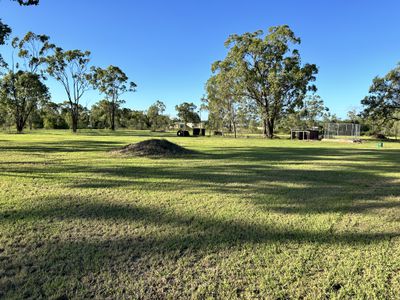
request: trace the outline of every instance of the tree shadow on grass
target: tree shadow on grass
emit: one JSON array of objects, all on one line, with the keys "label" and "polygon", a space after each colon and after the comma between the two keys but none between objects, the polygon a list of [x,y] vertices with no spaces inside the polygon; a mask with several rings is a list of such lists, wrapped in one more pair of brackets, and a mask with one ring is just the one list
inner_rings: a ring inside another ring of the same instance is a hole
[{"label": "tree shadow on grass", "polygon": [[[317,230],[312,228],[287,226],[254,220],[247,216],[238,216],[225,219],[199,213],[178,212],[170,208],[108,202],[106,196],[100,198],[75,195],[73,199],[66,199],[62,196],[56,197],[39,198],[30,202],[33,206],[17,210],[0,211],[0,223],[4,226],[23,224],[29,229],[36,226],[51,227],[60,223],[66,233],[61,236],[44,238],[39,234],[29,231],[31,237],[29,246],[18,238],[2,250],[5,254],[0,261],[0,269],[5,270],[6,279],[0,288],[7,293],[20,289],[33,291],[30,297],[44,297],[36,287],[44,286],[48,278],[61,280],[73,278],[78,279],[89,274],[97,274],[103,270],[128,270],[134,281],[148,275],[146,271],[153,256],[161,263],[165,260],[174,261],[185,255],[205,256],[210,253],[239,248],[246,245],[256,246],[266,244],[295,244],[366,246],[388,241],[399,236],[400,232],[377,228],[376,232],[347,230],[338,232],[330,228]],[[165,164],[147,165],[134,159],[121,160],[110,157],[111,166],[62,163],[49,167],[22,163],[0,164],[0,170],[14,176],[59,180],[72,189],[107,189],[111,188],[174,191],[178,189],[185,194],[217,193],[230,197],[239,197],[255,206],[256,210],[285,214],[304,215],[332,213],[373,213],[378,209],[400,209],[399,201],[386,199],[400,194],[398,176],[399,150],[376,151],[355,149],[285,148],[254,147],[249,149],[234,148],[224,151],[211,151],[193,158],[168,160]],[[105,144],[94,143],[89,145],[82,144],[77,151],[104,151]],[[122,230],[114,235],[102,235],[98,228],[105,230],[114,226]],[[295,169],[301,165],[314,164],[319,165],[318,169]],[[128,224],[141,230],[123,231]],[[216,163],[204,165],[200,160],[209,160]],[[15,276],[22,269],[26,270],[23,275]],[[378,160],[381,164],[373,164],[374,160]],[[77,224],[86,224],[76,229]]]},{"label": "tree shadow on grass", "polygon": [[[86,198],[78,198],[69,203],[65,204],[62,198],[56,197],[47,199],[47,205],[14,211],[4,211],[0,213],[0,220],[5,223],[14,223],[22,220],[26,222],[34,222],[42,220],[61,221],[70,219],[81,220],[138,222],[142,224],[150,224],[161,227],[166,225],[184,229],[190,227],[190,233],[178,233],[179,237],[174,237],[169,241],[167,237],[159,241],[149,239],[151,243],[155,242],[160,246],[148,251],[173,251],[178,249],[183,244],[190,245],[193,249],[206,247],[219,248],[220,244],[224,245],[246,243],[264,243],[270,241],[280,242],[293,241],[300,243],[305,242],[328,243],[373,243],[381,240],[399,236],[400,232],[372,233],[353,232],[341,233],[335,233],[330,231],[322,232],[313,232],[302,229],[296,230],[292,228],[285,229],[276,227],[272,224],[258,224],[238,219],[224,220],[213,217],[188,214],[179,214],[174,211],[161,209],[156,207],[139,206],[134,204],[113,204]],[[171,248],[171,241],[177,249]],[[199,236],[194,239],[192,235]],[[174,242],[179,240],[183,243]]]},{"label": "tree shadow on grass", "polygon": [[[303,244],[330,245],[371,245],[399,237],[400,233],[387,231],[373,233],[369,232],[336,232],[329,230],[314,231],[303,228],[298,229],[277,227],[272,223],[264,224],[237,219],[226,220],[215,217],[178,213],[148,206],[111,204],[98,199],[79,198],[67,204],[64,198],[55,197],[47,200],[45,205],[20,210],[0,213],[0,220],[4,226],[21,223],[27,224],[55,224],[62,222],[66,234],[58,238],[30,235],[29,245],[16,239],[10,249],[2,249],[7,255],[0,260],[0,268],[5,270],[6,277],[2,289],[7,293],[28,290],[33,297],[50,295],[40,295],[40,287],[45,285],[47,280],[65,280],[78,279],[89,274],[95,274],[105,270],[112,270],[116,271],[129,270],[132,280],[145,276],[151,257],[172,263],[185,255],[205,256],[210,253],[226,250],[240,249],[242,245],[276,244],[281,245],[288,243],[299,247]],[[101,236],[101,230],[118,223],[121,228],[128,225],[135,227],[149,227],[150,232],[143,231],[128,231],[117,232],[112,236]],[[77,230],[73,225],[70,229],[67,224],[77,224],[82,222],[87,225]],[[12,277],[22,269],[26,270],[22,276]]]},{"label": "tree shadow on grass", "polygon": [[[205,167],[201,160],[193,160],[182,158],[171,160],[165,160],[159,165],[137,163],[135,159],[128,158],[125,160],[110,158],[110,166],[92,165],[81,165],[70,163],[51,164],[50,166],[37,164],[0,164],[0,170],[9,175],[62,181],[70,188],[81,189],[125,188],[153,191],[160,190],[173,192],[177,190],[189,194],[197,194],[213,192],[227,195],[240,196],[251,201],[261,209],[278,211],[286,213],[303,213],[350,212],[372,210],[371,204],[356,203],[370,201],[376,206],[385,205],[383,199],[400,195],[400,189],[397,162],[400,162],[400,150],[377,151],[360,149],[280,148],[257,148],[232,150],[222,153],[214,153],[198,154],[198,158],[208,159],[217,163],[208,163]],[[278,199],[278,203],[269,201],[271,197]],[[307,165],[319,167],[316,169],[307,169]]]},{"label": "tree shadow on grass", "polygon": [[75,152],[102,152],[106,150],[110,150],[118,145],[122,145],[122,142],[114,141],[97,141],[87,140],[83,141],[79,140],[65,140],[61,142],[53,142],[39,143],[19,145],[0,145],[0,151],[20,152],[31,153],[52,153]]}]

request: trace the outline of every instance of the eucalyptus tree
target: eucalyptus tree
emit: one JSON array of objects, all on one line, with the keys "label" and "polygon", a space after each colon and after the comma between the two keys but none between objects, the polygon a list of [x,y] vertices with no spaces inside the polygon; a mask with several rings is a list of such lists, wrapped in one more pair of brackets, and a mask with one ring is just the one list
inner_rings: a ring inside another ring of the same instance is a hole
[{"label": "eucalyptus tree", "polygon": [[362,104],[365,106],[364,115],[367,117],[371,117],[374,121],[382,124],[389,121],[400,121],[400,63],[394,69],[390,71],[383,77],[375,77],[369,91],[369,95],[362,100]]},{"label": "eucalyptus tree", "polygon": [[237,96],[250,99],[257,104],[262,121],[265,136],[272,138],[276,121],[287,111],[297,106],[301,106],[308,91],[316,91],[316,87],[311,82],[315,81],[315,75],[318,71],[316,64],[302,64],[300,54],[297,49],[291,49],[292,45],[300,44],[300,40],[287,25],[270,28],[267,35],[261,30],[252,33],[236,34],[230,36],[225,43],[228,53],[224,60],[215,62],[212,68],[214,73],[225,73],[229,69],[230,82],[234,82]]},{"label": "eucalyptus tree", "polygon": [[[207,96],[203,100],[206,104],[211,120],[217,121],[219,118],[222,123],[221,125],[227,124],[230,132],[234,132],[235,139],[237,134],[238,110],[245,102],[237,91],[235,82],[231,72],[234,70],[225,67],[222,72],[212,76],[207,82],[206,85]],[[223,63],[218,66],[221,68]]]},{"label": "eucalyptus tree", "polygon": [[152,131],[156,131],[158,129],[165,129],[169,124],[169,118],[162,114],[165,112],[166,108],[165,104],[162,101],[158,100],[156,102],[149,107],[146,113],[147,119],[147,123],[150,128]]},{"label": "eucalyptus tree", "polygon": [[328,116],[329,108],[325,106],[323,99],[318,95],[311,95],[305,99],[303,107],[299,110],[293,113],[299,116],[300,120],[304,121],[304,125],[308,127],[317,126],[319,121]]},{"label": "eucalyptus tree", "polygon": [[19,70],[18,72],[9,71],[2,79],[0,83],[0,100],[1,104],[7,107],[11,111],[14,118],[17,130],[18,133],[22,133],[28,119],[33,110],[36,109],[39,104],[47,102],[50,98],[48,88],[42,82],[39,75],[29,72]]},{"label": "eucalyptus tree", "polygon": [[89,90],[91,77],[89,65],[90,61],[90,51],[72,50],[64,50],[60,47],[56,47],[53,54],[48,56],[46,59],[47,67],[47,73],[56,80],[60,82],[66,93],[71,118],[72,130],[75,134],[78,128],[80,99],[81,100],[85,92]]},{"label": "eucalyptus tree", "polygon": [[51,44],[49,36],[42,34],[37,34],[30,31],[25,34],[22,38],[15,37],[12,41],[11,45],[17,53],[18,57],[21,61],[13,61],[13,65],[9,68],[16,69],[23,69],[27,72],[38,74],[44,79],[45,67],[47,61],[47,57],[55,48],[54,44]]},{"label": "eucalyptus tree", "polygon": [[126,74],[118,67],[111,65],[105,69],[92,67],[92,74],[90,80],[94,87],[98,89],[101,93],[105,95],[106,99],[110,104],[111,112],[111,130],[115,130],[115,118],[117,107],[126,101],[120,99],[120,96],[128,92],[135,92],[137,86],[134,82],[130,82]]},{"label": "eucalyptus tree", "polygon": [[107,100],[103,99],[91,106],[90,115],[91,124],[92,128],[102,129],[109,128],[111,123],[111,111],[110,102]]},{"label": "eucalyptus tree", "polygon": [[197,107],[194,103],[183,102],[182,104],[178,105],[175,106],[175,109],[178,113],[178,117],[182,122],[187,123],[197,123],[201,122],[200,116],[199,115],[196,111]]},{"label": "eucalyptus tree", "polygon": [[27,121],[39,105],[49,100],[49,93],[47,88],[43,82],[44,78],[43,73],[43,65],[45,61],[45,57],[52,48],[52,46],[49,42],[49,37],[45,35],[38,35],[29,31],[22,39],[16,38],[13,39],[11,45],[17,51],[18,59],[13,58],[11,64],[3,64],[7,72],[1,82],[1,88],[2,102],[12,113],[18,133],[22,132]]}]

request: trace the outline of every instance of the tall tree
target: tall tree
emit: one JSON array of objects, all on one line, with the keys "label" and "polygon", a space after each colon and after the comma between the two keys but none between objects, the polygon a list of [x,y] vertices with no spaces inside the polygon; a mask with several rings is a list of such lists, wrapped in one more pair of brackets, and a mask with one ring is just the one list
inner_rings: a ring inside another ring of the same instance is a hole
[{"label": "tall tree", "polygon": [[12,111],[18,133],[22,133],[26,123],[32,111],[36,108],[38,104],[48,101],[50,97],[49,94],[48,89],[41,81],[39,75],[29,72],[19,71],[15,73],[11,71],[5,76],[4,76],[0,84],[0,101]]},{"label": "tall tree", "polygon": [[213,76],[207,81],[206,85],[207,97],[202,101],[205,101],[211,119],[220,118],[222,125],[227,124],[229,131],[234,133],[234,137],[237,138],[237,127],[238,111],[240,108],[241,104],[245,103],[240,95],[235,88],[235,83],[232,79],[235,77],[230,74],[231,70],[226,68],[221,72]]},{"label": "tall tree", "polygon": [[128,82],[128,78],[126,74],[118,67],[111,65],[105,69],[99,68],[92,68],[91,82],[95,88],[99,89],[99,91],[105,95],[107,101],[109,101],[111,109],[111,130],[115,130],[115,117],[117,106],[125,102],[124,100],[120,99],[121,95],[127,92],[135,92],[137,85],[133,82]]},{"label": "tall tree", "polygon": [[388,72],[388,74],[383,77],[375,77],[369,91],[369,95],[362,100],[362,103],[365,107],[364,114],[366,117],[370,117],[375,121],[382,124],[382,123],[393,120],[400,121],[399,113],[400,111],[400,63],[394,69]]},{"label": "tall tree", "polygon": [[90,114],[91,124],[92,128],[104,129],[105,128],[110,128],[111,120],[111,108],[110,103],[108,100],[104,99],[96,103],[92,106]]},{"label": "tall tree", "polygon": [[264,35],[262,30],[241,35],[231,35],[225,43],[228,50],[226,58],[213,64],[213,73],[223,73],[229,70],[230,81],[235,83],[235,89],[238,96],[254,100],[258,107],[263,123],[265,136],[272,138],[274,134],[275,122],[287,111],[301,105],[308,91],[316,91],[316,86],[309,83],[315,80],[315,75],[318,71],[316,65],[312,64],[302,65],[299,51],[290,47],[295,44],[300,44],[300,40],[287,25],[270,28],[268,34]]},{"label": "tall tree", "polygon": [[91,78],[89,69],[90,55],[90,51],[72,50],[67,50],[65,51],[61,48],[57,47],[52,55],[48,56],[46,60],[47,64],[47,73],[52,77],[61,83],[66,93],[68,101],[72,126],[72,130],[75,134],[78,128],[79,114],[80,108],[79,110],[80,101],[85,92],[90,88],[90,80]]},{"label": "tall tree", "polygon": [[166,107],[164,103],[162,101],[158,100],[148,108],[147,113],[148,126],[149,126],[151,130],[155,131],[159,129],[164,129],[168,126],[169,122],[169,118],[168,117],[163,115],[165,111]]},{"label": "tall tree", "polygon": [[43,119],[43,123],[44,128],[49,129],[68,129],[67,119],[66,121],[61,114],[62,106],[63,105],[52,102],[48,102],[42,107],[41,112]]},{"label": "tall tree", "polygon": [[317,95],[313,95],[309,97],[304,101],[304,105],[302,108],[299,112],[300,116],[304,121],[305,119],[306,126],[309,127],[316,126],[319,120],[326,116],[329,111],[329,108],[325,106],[323,99],[319,96]]},{"label": "tall tree", "polygon": [[197,123],[201,122],[200,116],[199,115],[196,111],[197,107],[195,104],[186,102],[181,103],[183,104],[177,105],[176,104],[175,108],[178,113],[178,117],[182,122],[187,123]]},{"label": "tall tree", "polygon": [[7,75],[3,79],[2,86],[3,102],[12,110],[18,133],[22,132],[27,120],[33,121],[32,116],[39,103],[41,103],[48,98],[48,91],[46,86],[40,81],[44,79],[41,66],[43,65],[47,52],[53,47],[49,43],[49,37],[45,35],[38,35],[29,31],[22,39],[14,38],[12,42],[12,46],[17,52],[19,58],[23,60],[23,64],[18,60],[12,60],[12,64],[6,64],[4,65],[8,71]]},{"label": "tall tree", "polygon": [[45,65],[48,54],[56,47],[48,41],[51,39],[47,35],[32,33],[34,32],[29,32],[21,39],[17,37],[12,40],[12,46],[17,52],[19,58],[23,60],[22,64],[18,62],[11,68],[16,69],[23,69],[28,72],[42,75],[43,78],[44,71],[43,66]]}]

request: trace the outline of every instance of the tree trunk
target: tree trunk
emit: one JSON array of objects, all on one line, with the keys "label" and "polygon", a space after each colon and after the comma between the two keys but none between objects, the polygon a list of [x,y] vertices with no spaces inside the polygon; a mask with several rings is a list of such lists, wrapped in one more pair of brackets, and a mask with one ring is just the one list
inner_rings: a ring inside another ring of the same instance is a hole
[{"label": "tree trunk", "polygon": [[78,112],[74,112],[71,114],[72,118],[72,129],[73,133],[76,133],[78,128],[78,121],[79,117]]},{"label": "tree trunk", "polygon": [[264,137],[265,137],[269,136],[267,134],[267,121],[265,120],[263,120],[263,133]]},{"label": "tree trunk", "polygon": [[24,127],[21,121],[19,121],[21,120],[17,121],[16,127],[17,129],[17,133],[20,134],[23,132]]},{"label": "tree trunk", "polygon": [[115,105],[113,102],[111,105],[111,130],[114,131],[115,131]]},{"label": "tree trunk", "polygon": [[232,122],[234,134],[234,138],[237,138],[237,131],[235,122]]},{"label": "tree trunk", "polygon": [[271,139],[274,137],[274,121],[272,120],[268,120],[267,123],[267,137]]},{"label": "tree trunk", "polygon": [[25,126],[25,123],[22,116],[17,116],[16,119],[16,125],[17,133],[20,134],[22,133]]}]

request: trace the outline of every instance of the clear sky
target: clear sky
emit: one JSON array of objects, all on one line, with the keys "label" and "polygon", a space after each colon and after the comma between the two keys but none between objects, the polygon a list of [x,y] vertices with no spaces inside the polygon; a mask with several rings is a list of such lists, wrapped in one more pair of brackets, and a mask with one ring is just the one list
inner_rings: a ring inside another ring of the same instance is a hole
[{"label": "clear sky", "polygon": [[[173,116],[175,104],[185,101],[200,103],[206,81],[209,77],[211,63],[224,57],[226,52],[223,44],[229,34],[246,32],[261,29],[266,30],[271,26],[288,24],[302,40],[300,51],[304,62],[315,63],[319,68],[317,85],[318,93],[333,112],[344,118],[349,109],[360,106],[360,100],[366,95],[373,76],[383,75],[400,61],[400,0],[279,0],[271,1],[201,0],[171,1],[97,0],[41,0],[38,7],[21,7],[9,0],[0,0],[0,18],[13,28],[14,34],[20,36],[30,30],[49,35],[53,42],[65,49],[79,49],[92,51],[92,64],[105,67],[111,64],[121,67],[138,86],[137,93],[126,95],[127,107],[143,110],[158,99],[166,103],[168,112]],[[54,101],[59,102],[65,100],[65,95],[57,83],[49,82]],[[82,103],[90,105],[101,99],[97,92],[90,92]],[[3,46],[0,50],[8,60],[10,53]]]}]

